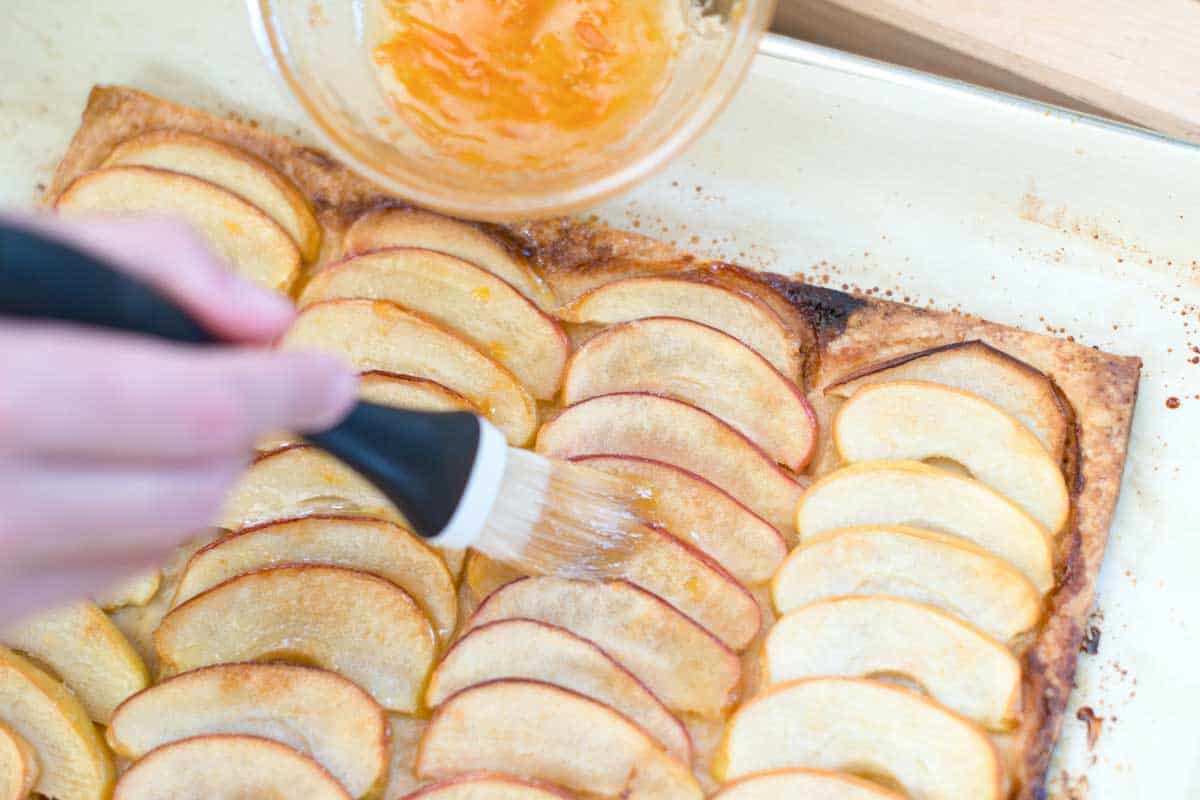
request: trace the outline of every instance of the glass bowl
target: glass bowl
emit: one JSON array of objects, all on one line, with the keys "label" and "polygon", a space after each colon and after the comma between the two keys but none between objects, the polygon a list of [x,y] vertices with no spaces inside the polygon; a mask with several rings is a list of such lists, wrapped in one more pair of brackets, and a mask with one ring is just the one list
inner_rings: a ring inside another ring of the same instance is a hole
[{"label": "glass bowl", "polygon": [[484,170],[435,150],[400,121],[376,75],[371,57],[373,16],[377,0],[247,0],[260,44],[334,152],[353,168],[399,196],[417,204],[459,216],[496,222],[541,217],[579,210],[626,189],[654,173],[688,145],[715,117],[740,85],[773,13],[775,0],[683,0],[692,21],[668,83],[650,113],[622,140],[600,148],[589,157],[552,170],[520,171]]}]

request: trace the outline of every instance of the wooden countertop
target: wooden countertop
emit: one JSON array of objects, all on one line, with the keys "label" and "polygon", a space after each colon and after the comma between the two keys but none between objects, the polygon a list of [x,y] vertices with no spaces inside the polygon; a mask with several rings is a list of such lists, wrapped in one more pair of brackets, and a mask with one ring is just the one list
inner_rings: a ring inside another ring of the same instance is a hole
[{"label": "wooden countertop", "polygon": [[869,0],[780,0],[774,30],[792,36],[1013,93],[1147,127],[1175,137],[1200,142],[1200,0]]}]

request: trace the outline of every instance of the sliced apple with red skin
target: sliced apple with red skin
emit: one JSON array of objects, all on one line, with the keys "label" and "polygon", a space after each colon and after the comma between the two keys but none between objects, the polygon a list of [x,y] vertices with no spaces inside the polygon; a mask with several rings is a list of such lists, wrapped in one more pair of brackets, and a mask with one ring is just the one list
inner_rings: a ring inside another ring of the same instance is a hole
[{"label": "sliced apple with red skin", "polygon": [[444,780],[425,787],[407,796],[402,800],[572,800],[570,795],[547,784],[530,782],[514,776],[500,773],[483,773]]},{"label": "sliced apple with red skin", "polygon": [[1044,594],[1054,585],[1053,542],[1043,527],[1015,503],[979,481],[916,461],[876,461],[856,463],[825,475],[808,488],[797,507],[796,526],[802,540],[827,531],[861,525],[903,525],[950,533],[974,544],[1014,565]]},{"label": "sliced apple with red skin", "polygon": [[728,647],[737,651],[744,649],[758,633],[761,623],[761,613],[752,595],[714,561],[690,545],[666,532],[649,527],[639,529],[637,542],[623,561],[621,576],[665,600],[712,633]]},{"label": "sliced apple with red skin", "polygon": [[536,449],[542,454],[559,458],[603,454],[639,457],[666,462],[704,477],[740,501],[787,535],[793,529],[795,505],[804,487],[743,435],[713,415],[681,401],[647,393],[620,393],[597,397],[574,404],[543,425],[538,434]]},{"label": "sliced apple with red skin", "polygon": [[173,742],[153,751],[137,762],[120,777],[111,800],[241,800],[245,798],[275,798],[294,797],[309,800],[350,800],[351,796],[319,763],[274,740],[244,735],[206,735]]},{"label": "sliced apple with red skin", "polygon": [[649,519],[710,557],[744,585],[756,585],[769,580],[787,553],[786,541],[772,525],[714,484],[696,474],[667,463],[638,457],[600,455],[575,457],[571,460],[619,476],[634,485],[645,499],[638,508]]},{"label": "sliced apple with red skin", "polygon": [[724,786],[712,800],[778,800],[782,798],[818,798],[822,800],[906,800],[902,796],[871,782],[842,773],[818,770],[792,768],[767,771],[751,775]]},{"label": "sliced apple with red skin", "polygon": [[1068,435],[1069,417],[1050,379],[1041,371],[979,340],[973,340],[928,349],[875,363],[854,371],[827,386],[825,393],[847,398],[863,385],[899,381],[926,381],[945,385],[979,396],[1005,410],[1035,434],[1053,459],[1062,461]]},{"label": "sliced apple with red skin", "polygon": [[115,775],[111,757],[83,706],[71,691],[29,660],[0,646],[0,721],[33,749],[40,770],[34,788],[35,793],[58,800],[106,800]]},{"label": "sliced apple with red skin", "polygon": [[73,216],[108,213],[171,215],[190,223],[220,258],[241,276],[273,290],[287,291],[301,269],[301,251],[284,229],[262,210],[233,193],[205,180],[177,172],[141,166],[116,166],[88,172],[76,180],[60,195],[54,206],[59,214]]},{"label": "sliced apple with red skin", "polygon": [[609,325],[650,317],[677,317],[704,324],[733,336],[760,354],[782,374],[794,380],[800,375],[800,363],[797,345],[780,318],[770,307],[753,297],[722,286],[677,276],[666,275],[628,278],[611,282],[589,291],[557,310],[556,315],[565,322]]},{"label": "sliced apple with red skin", "polygon": [[424,610],[442,638],[450,636],[457,619],[457,596],[453,578],[441,557],[413,533],[388,521],[362,517],[315,516],[277,521],[246,529],[207,545],[190,558],[180,578],[172,605],[178,605],[228,579],[261,569],[288,564],[321,564],[357,570],[385,578],[406,591]]},{"label": "sliced apple with red skin", "polygon": [[37,613],[19,621],[4,632],[3,639],[6,644],[30,656],[53,669],[59,678],[79,697],[91,719],[106,725],[114,709],[129,696],[145,688],[151,682],[148,670],[128,640],[99,607],[90,601],[79,601],[57,608]]},{"label": "sliced apple with red skin", "polygon": [[741,675],[740,659],[709,632],[658,597],[625,581],[584,582],[550,577],[522,578],[507,584],[489,596],[470,619],[468,629],[503,619],[530,619],[561,627],[596,644],[634,675],[671,709],[713,717],[730,705]]},{"label": "sliced apple with red skin", "polygon": [[617,324],[588,339],[570,358],[563,381],[563,403],[568,405],[601,395],[637,391],[648,392],[676,398],[710,412],[742,433],[777,461],[796,471],[811,457],[816,437],[816,419],[800,389],[756,352],[736,338],[704,324],[674,317],[654,317]]},{"label": "sliced apple with red skin", "polygon": [[[316,515],[333,516],[366,516],[389,520],[408,528],[408,523],[398,509],[375,486],[349,467],[323,450],[305,445],[286,445],[282,448],[260,455],[234,487],[216,523],[218,527],[233,530],[260,525],[264,523]],[[461,570],[463,551],[438,548],[438,552],[455,579]]]},{"label": "sliced apple with red skin", "polygon": [[456,693],[472,686],[500,679],[522,679],[543,681],[574,691],[609,706],[640,726],[682,763],[690,765],[692,758],[691,742],[686,729],[640,681],[597,646],[563,628],[525,619],[509,619],[486,624],[471,630],[448,650],[432,675],[426,691],[426,705],[435,709]]},{"label": "sliced apple with red skin", "polygon": [[25,740],[9,727],[0,722],[0,800],[27,800],[40,775],[40,768],[35,751]]},{"label": "sliced apple with red skin", "polygon": [[1028,428],[999,407],[978,396],[935,383],[915,381],[863,385],[840,407],[833,424],[833,438],[839,454],[848,462],[881,460],[946,458],[963,465],[976,478],[1012,500],[1054,535],[1062,529],[1070,509],[1070,498],[1060,466]]},{"label": "sliced apple with red skin", "polygon": [[[669,533],[655,528],[640,528],[636,544],[622,564],[621,577],[661,598],[716,636],[727,646],[735,650],[744,649],[758,632],[761,624],[761,612],[752,594],[712,559]],[[480,600],[499,588],[525,575],[514,567],[477,553],[471,553],[466,571],[467,585],[473,597]]]},{"label": "sliced apple with red skin", "polygon": [[533,398],[510,371],[449,329],[389,302],[378,300],[332,300],[314,304],[303,310],[283,341],[284,348],[326,351],[345,358],[361,371],[380,370],[413,375],[433,380],[466,397],[502,430],[513,446],[525,444],[532,436],[536,427],[536,406]]},{"label": "sliced apple with red skin", "polygon": [[663,747],[638,726],[609,707],[570,690],[542,682],[522,680],[500,680],[467,688],[445,701],[434,714],[422,738],[415,773],[422,778],[442,779],[469,772],[508,770],[572,790],[607,798],[627,798],[631,800],[699,800],[704,796],[689,767],[672,758]]},{"label": "sliced apple with red skin", "polygon": [[349,514],[379,517],[407,525],[402,515],[374,485],[326,452],[312,446],[294,445],[262,455],[247,470],[231,492],[217,522],[217,526],[232,530],[257,525],[265,522],[319,514]]},{"label": "sliced apple with red skin", "polygon": [[766,677],[770,684],[818,676],[874,677],[895,675],[916,684],[927,694],[946,707],[992,730],[1007,730],[1015,723],[1020,694],[1021,666],[1007,647],[966,623],[934,607],[894,597],[873,595],[837,597],[810,603],[788,612],[770,630],[764,644]]},{"label": "sliced apple with red skin", "polygon": [[206,180],[234,193],[265,212],[283,228],[298,246],[305,261],[315,261],[320,251],[322,230],[306,198],[294,184],[272,166],[242,149],[207,137],[176,130],[162,129],[147,132],[121,142],[103,163],[103,167],[135,165],[174,171]]},{"label": "sliced apple with red skin", "polygon": [[713,771],[721,781],[785,767],[813,768],[883,776],[897,782],[909,796],[923,800],[1000,800],[1001,770],[995,749],[984,730],[912,691],[876,681],[847,678],[811,678],[776,685],[747,702],[732,716]]},{"label": "sliced apple with red skin", "polygon": [[130,698],[116,711],[106,736],[115,753],[134,761],[163,745],[200,735],[233,734],[259,736],[279,742],[321,763],[355,798],[370,795],[385,780],[389,757],[389,731],[384,711],[367,693],[348,680],[332,672],[293,665],[238,663],[205,667],[170,678]]},{"label": "sliced apple with red skin", "polygon": [[1041,597],[1036,588],[1010,564],[968,543],[948,535],[902,526],[863,526],[832,531],[805,541],[787,557],[772,582],[772,596],[777,610],[782,614],[817,600],[852,594],[885,594],[931,605],[967,622],[1003,643],[1036,625],[1042,610]]},{"label": "sliced apple with red skin", "polygon": [[420,693],[435,658],[436,638],[430,622],[408,594],[390,582],[368,574],[335,567],[305,565],[266,569],[227,580],[170,611],[153,636],[164,676],[210,665],[243,661],[287,661],[331,670],[361,685],[386,709],[410,713],[418,709]]},{"label": "sliced apple with red skin", "polygon": [[461,411],[480,413],[467,398],[443,385],[429,379],[380,371],[370,371],[360,375],[360,397],[365,401],[393,407],[424,411]]},{"label": "sliced apple with red skin", "polygon": [[560,325],[513,286],[474,264],[436,251],[413,248],[393,248],[356,256],[323,269],[310,280],[300,299],[301,308],[323,301],[354,298],[390,301],[454,330],[500,364],[508,368],[537,399],[549,400],[557,394],[571,345]]},{"label": "sliced apple with red skin", "polygon": [[344,250],[348,256],[385,248],[412,247],[439,251],[475,264],[516,287],[543,308],[553,308],[554,299],[549,287],[527,264],[494,238],[470,223],[413,208],[386,208],[364,214],[353,223],[345,235]]}]

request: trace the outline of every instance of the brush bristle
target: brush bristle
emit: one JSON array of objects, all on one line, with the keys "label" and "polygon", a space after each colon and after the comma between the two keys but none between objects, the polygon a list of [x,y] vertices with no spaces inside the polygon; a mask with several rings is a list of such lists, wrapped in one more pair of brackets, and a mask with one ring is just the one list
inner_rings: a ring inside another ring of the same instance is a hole
[{"label": "brush bristle", "polygon": [[517,566],[530,573],[592,580],[620,577],[629,556],[640,540],[644,524],[636,510],[641,490],[618,477],[567,461],[549,459],[529,451],[510,448],[501,490],[484,529],[475,547],[494,559]]}]

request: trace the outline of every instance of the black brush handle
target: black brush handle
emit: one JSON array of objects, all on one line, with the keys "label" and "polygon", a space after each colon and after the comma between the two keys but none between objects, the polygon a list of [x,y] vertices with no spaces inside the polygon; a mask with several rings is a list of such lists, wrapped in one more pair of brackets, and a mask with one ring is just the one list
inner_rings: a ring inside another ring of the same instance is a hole
[{"label": "black brush handle", "polygon": [[[0,315],[20,318],[61,321],[149,336],[186,344],[213,344],[219,341],[182,308],[145,283],[123,273],[82,250],[26,230],[0,225]],[[474,465],[480,438],[480,420],[470,413],[435,413],[408,411],[360,402],[341,423],[328,431],[309,434],[306,439],[336,456],[367,478],[400,509],[416,532],[429,539],[441,532],[458,507]]]},{"label": "black brush handle", "polygon": [[145,335],[190,344],[214,343],[218,341],[178,305],[159,294],[147,284],[115,270],[97,258],[65,243],[17,228],[0,225],[0,314],[14,317],[63,321]]},{"label": "black brush handle", "polygon": [[306,435],[307,440],[338,457],[370,481],[398,507],[415,532],[426,538],[433,538],[442,532],[458,507],[474,467],[480,442],[481,429],[479,417],[465,412],[434,413],[404,410],[359,401],[347,417],[332,429]]}]

